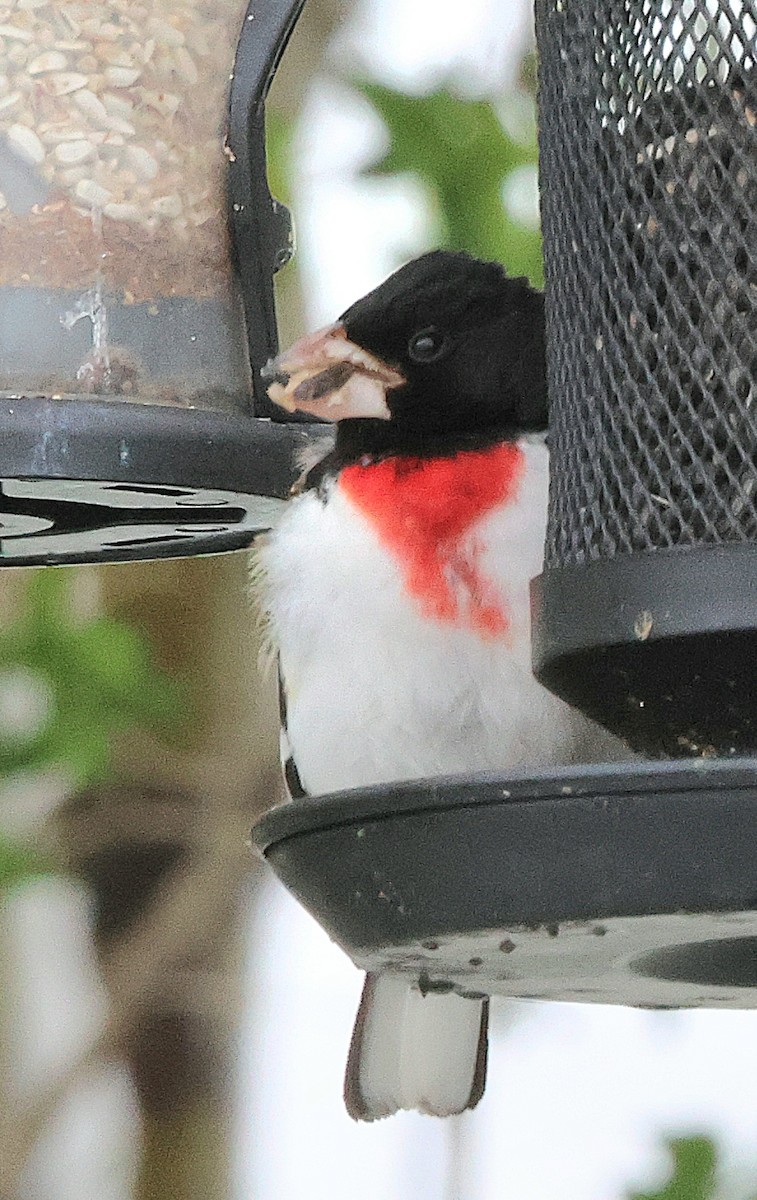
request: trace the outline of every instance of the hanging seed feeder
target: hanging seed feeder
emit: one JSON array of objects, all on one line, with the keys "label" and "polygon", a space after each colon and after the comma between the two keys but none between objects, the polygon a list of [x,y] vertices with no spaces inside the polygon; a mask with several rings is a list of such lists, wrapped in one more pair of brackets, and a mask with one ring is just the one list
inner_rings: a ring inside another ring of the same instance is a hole
[{"label": "hanging seed feeder", "polygon": [[545,570],[535,586],[535,672],[544,683],[648,753],[671,755],[731,754],[757,751],[757,407],[757,76],[754,60],[757,10],[754,3],[566,3],[541,6],[543,211],[549,294],[552,493]]},{"label": "hanging seed feeder", "polygon": [[757,647],[757,416],[757,87],[755,83],[756,4],[749,0],[536,0],[540,70],[540,151],[552,419],[550,516],[544,573],[533,584],[534,667],[541,682],[648,754],[673,760],[563,768],[538,774],[430,780],[344,793],[274,809],[256,826],[255,840],[284,882],[361,968],[403,971],[422,989],[657,1006],[751,1007],[757,1003],[757,757],[755,666]]},{"label": "hanging seed feeder", "polygon": [[302,427],[271,422],[259,379],[260,368],[277,347],[271,276],[292,254],[289,213],[269,196],[265,172],[263,98],[300,6],[273,2],[208,6],[191,0],[166,0],[146,13],[125,0],[97,0],[85,7],[71,0],[16,10],[3,28],[0,70],[8,80],[0,110],[0,564],[14,565],[123,560],[214,552],[245,547],[272,516],[292,482],[293,451],[307,436]]}]

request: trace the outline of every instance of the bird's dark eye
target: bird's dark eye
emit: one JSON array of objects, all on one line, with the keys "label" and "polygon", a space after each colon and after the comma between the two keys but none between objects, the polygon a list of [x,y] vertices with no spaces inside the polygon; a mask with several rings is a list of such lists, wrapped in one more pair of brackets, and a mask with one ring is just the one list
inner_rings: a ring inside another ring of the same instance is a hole
[{"label": "bird's dark eye", "polygon": [[447,339],[444,333],[435,328],[431,327],[418,332],[410,340],[408,346],[408,353],[411,360],[416,363],[423,364],[434,362],[443,355],[447,347]]}]

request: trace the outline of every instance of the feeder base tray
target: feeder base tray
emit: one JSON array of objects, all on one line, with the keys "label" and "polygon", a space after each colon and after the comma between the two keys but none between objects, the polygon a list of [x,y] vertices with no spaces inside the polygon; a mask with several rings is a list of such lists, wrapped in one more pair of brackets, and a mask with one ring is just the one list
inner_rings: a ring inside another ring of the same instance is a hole
[{"label": "feeder base tray", "polygon": [[422,989],[654,1007],[757,1007],[757,758],[568,767],[548,774],[430,780],[354,791],[282,806],[269,812],[254,828],[253,839],[279,877],[361,969],[395,969],[410,974]]},{"label": "feeder base tray", "polygon": [[258,533],[270,527],[297,475],[296,455],[307,443],[313,426],[284,424],[216,411],[80,398],[4,397],[0,401],[0,566],[45,565],[175,557],[231,551],[248,547]]}]

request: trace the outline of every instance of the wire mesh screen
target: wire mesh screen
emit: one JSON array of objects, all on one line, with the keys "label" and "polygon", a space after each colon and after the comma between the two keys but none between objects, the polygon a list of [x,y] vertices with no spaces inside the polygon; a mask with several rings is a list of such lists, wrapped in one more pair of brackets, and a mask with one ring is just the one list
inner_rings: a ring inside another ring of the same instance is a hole
[{"label": "wire mesh screen", "polygon": [[555,566],[659,548],[757,540],[757,80],[757,0],[536,0],[539,45],[542,202],[548,296],[553,473],[546,563]]}]

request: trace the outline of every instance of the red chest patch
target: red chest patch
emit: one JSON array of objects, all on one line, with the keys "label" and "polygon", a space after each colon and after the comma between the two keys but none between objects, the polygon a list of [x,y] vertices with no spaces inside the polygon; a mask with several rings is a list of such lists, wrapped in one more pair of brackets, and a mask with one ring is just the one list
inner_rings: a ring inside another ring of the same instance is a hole
[{"label": "red chest patch", "polygon": [[481,451],[464,451],[452,458],[424,459],[412,457],[394,457],[375,464],[347,466],[340,475],[340,487],[376,530],[379,537],[400,563],[407,591],[418,600],[424,613],[439,620],[473,628],[485,637],[500,637],[508,630],[508,617],[496,585],[480,571],[480,560],[485,547],[469,534],[473,525],[494,508],[516,498],[524,466],[524,455],[515,445],[503,444]]}]

